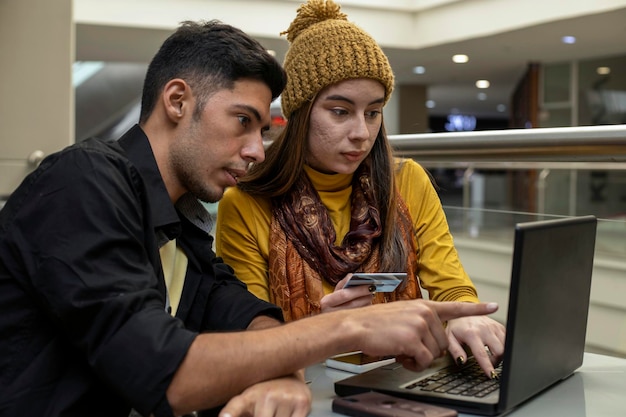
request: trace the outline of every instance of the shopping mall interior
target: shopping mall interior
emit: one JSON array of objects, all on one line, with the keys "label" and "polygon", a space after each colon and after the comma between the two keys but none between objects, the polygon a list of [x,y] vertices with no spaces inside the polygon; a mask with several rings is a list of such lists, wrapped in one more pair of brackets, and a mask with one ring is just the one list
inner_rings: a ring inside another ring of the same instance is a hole
[{"label": "shopping mall interior", "polygon": [[[372,34],[388,55],[396,78],[394,93],[385,110],[386,129],[399,156],[410,157],[423,164],[434,176],[461,258],[483,297],[506,305],[510,275],[513,224],[524,221],[591,214],[599,218],[587,341],[588,350],[626,357],[626,310],[622,294],[626,293],[626,44],[626,0],[378,0],[337,0],[350,19]],[[300,0],[54,0],[0,0],[0,96],[4,98],[0,103],[0,200],[6,197],[46,155],[93,135],[115,139],[137,121],[144,72],[159,45],[183,20],[216,19],[235,25],[254,36],[282,62],[288,43],[281,34],[293,19]],[[280,130],[280,105],[273,104],[276,128]]]}]

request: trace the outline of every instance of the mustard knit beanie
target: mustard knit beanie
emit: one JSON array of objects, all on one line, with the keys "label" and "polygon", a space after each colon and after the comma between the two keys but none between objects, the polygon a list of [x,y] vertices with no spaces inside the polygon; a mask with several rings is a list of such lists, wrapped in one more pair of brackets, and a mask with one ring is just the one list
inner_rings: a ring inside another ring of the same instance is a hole
[{"label": "mustard knit beanie", "polygon": [[319,91],[325,87],[346,79],[359,78],[370,78],[380,81],[385,88],[385,104],[391,94],[394,84],[394,76],[388,60],[380,47],[368,33],[347,20],[347,16],[340,11],[340,6],[330,0],[310,0],[298,8],[297,15],[287,30],[280,35],[286,35],[290,45],[285,57],[284,66],[288,78],[286,87],[281,96],[282,114],[287,118],[306,102],[312,100]]}]

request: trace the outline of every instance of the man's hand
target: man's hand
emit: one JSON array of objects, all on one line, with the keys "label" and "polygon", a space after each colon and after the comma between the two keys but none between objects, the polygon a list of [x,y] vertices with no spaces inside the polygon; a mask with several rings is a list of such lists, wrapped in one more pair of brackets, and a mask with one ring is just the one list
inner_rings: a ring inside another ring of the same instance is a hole
[{"label": "man's hand", "polygon": [[496,311],[498,307],[495,303],[482,303],[440,302],[424,300],[410,300],[376,305],[365,308],[353,310],[346,319],[345,329],[354,328],[362,333],[363,337],[356,347],[365,353],[376,356],[383,355],[395,355],[400,363],[407,368],[416,371],[420,371],[428,367],[433,360],[441,356],[448,348],[448,338],[442,322],[462,317],[490,314]]},{"label": "man's hand", "polygon": [[306,417],[311,409],[311,393],[309,387],[302,380],[295,376],[289,376],[275,379],[255,384],[245,390],[240,394],[232,398],[220,412],[219,417]]}]

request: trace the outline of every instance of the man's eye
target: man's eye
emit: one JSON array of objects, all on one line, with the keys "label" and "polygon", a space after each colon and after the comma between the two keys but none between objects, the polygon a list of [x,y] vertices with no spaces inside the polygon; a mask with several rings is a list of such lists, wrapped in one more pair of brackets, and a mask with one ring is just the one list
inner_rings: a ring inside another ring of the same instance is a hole
[{"label": "man's eye", "polygon": [[242,115],[238,116],[239,122],[243,125],[241,126],[247,127],[250,121],[250,118],[246,116]]}]

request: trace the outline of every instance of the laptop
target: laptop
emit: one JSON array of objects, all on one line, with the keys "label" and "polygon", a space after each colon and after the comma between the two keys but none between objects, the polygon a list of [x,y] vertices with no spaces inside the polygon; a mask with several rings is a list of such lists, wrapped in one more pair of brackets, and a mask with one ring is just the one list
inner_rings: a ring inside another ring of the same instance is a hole
[{"label": "laptop", "polygon": [[[436,379],[435,374],[445,367],[457,373],[461,371],[449,357],[437,359],[429,369],[419,373],[410,371],[395,363],[335,382],[335,393],[341,397],[368,391],[376,391],[404,398],[436,404],[455,409],[459,412],[492,416],[506,413],[539,393],[570,376],[582,365],[585,343],[595,243],[597,220],[593,215],[520,223],[515,226],[513,258],[506,327],[507,334],[500,374],[495,387],[478,391],[479,396],[448,392],[445,379],[438,390],[426,378]],[[475,361],[472,357],[465,366],[471,366]],[[479,371],[481,379],[491,382]]]}]

